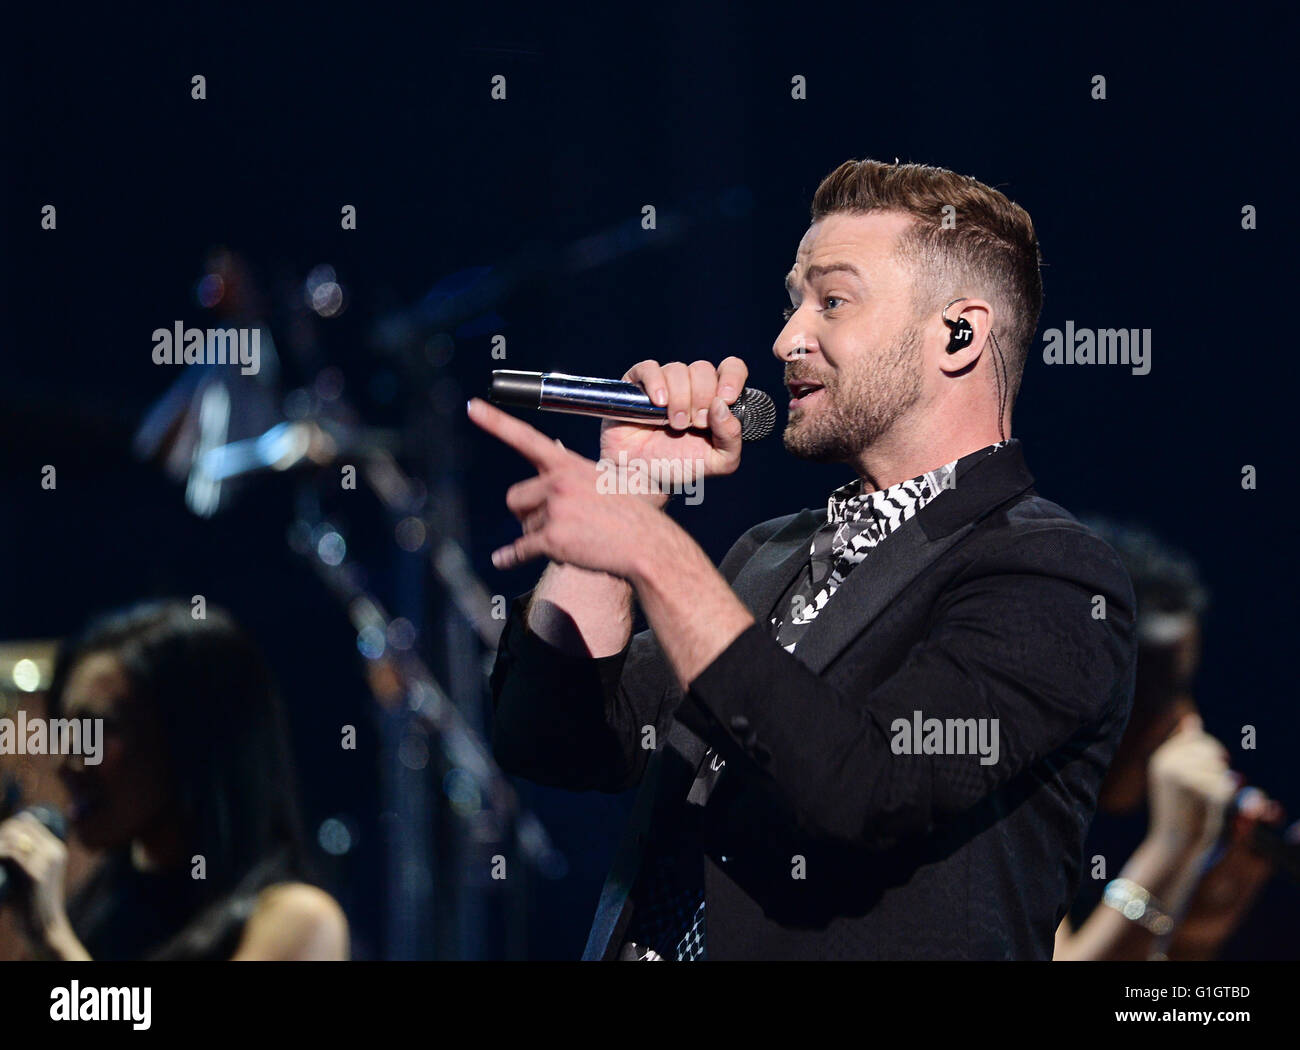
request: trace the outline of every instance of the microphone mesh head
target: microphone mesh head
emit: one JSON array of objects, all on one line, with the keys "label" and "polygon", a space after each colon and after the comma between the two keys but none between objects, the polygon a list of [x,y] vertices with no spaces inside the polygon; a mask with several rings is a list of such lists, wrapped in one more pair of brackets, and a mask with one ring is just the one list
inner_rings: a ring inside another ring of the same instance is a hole
[{"label": "microphone mesh head", "polygon": [[733,415],[740,421],[742,429],[742,440],[747,441],[757,440],[768,436],[774,428],[776,412],[774,403],[771,397],[762,391],[746,387],[730,409]]}]

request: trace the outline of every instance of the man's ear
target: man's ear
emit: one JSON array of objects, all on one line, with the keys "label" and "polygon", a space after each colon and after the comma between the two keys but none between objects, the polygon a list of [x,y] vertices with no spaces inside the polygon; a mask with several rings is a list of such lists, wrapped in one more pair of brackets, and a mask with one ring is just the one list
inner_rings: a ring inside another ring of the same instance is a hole
[{"label": "man's ear", "polygon": [[993,309],[987,301],[976,298],[962,298],[949,304],[945,311],[941,311],[935,322],[941,331],[943,351],[940,356],[940,368],[946,374],[959,374],[969,370],[979,359],[985,348],[991,344],[989,337],[993,321]]}]

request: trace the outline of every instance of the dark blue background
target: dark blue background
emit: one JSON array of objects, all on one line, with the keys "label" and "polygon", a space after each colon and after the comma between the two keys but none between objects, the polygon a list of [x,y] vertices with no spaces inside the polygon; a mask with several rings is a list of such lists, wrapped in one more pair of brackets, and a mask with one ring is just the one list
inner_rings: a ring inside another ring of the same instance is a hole
[{"label": "dark blue background", "polygon": [[[150,331],[177,318],[200,322],[192,291],[204,250],[220,242],[245,254],[268,287],[328,261],[350,294],[346,314],[322,326],[324,347],[368,421],[392,425],[427,390],[369,344],[374,320],[467,266],[508,271],[527,246],[537,266],[496,308],[509,360],[492,361],[487,333],[462,332],[435,382],[454,411],[499,366],[617,376],[638,359],[746,358],[754,386],[779,389],[781,370],[770,351],[785,301],[783,287],[817,181],[846,157],[898,158],[947,166],[1002,189],[1034,216],[1045,258],[1043,326],[1151,328],[1153,369],[1046,366],[1032,349],[1014,424],[1043,493],[1071,509],[1145,522],[1200,561],[1214,596],[1198,699],[1241,771],[1300,811],[1292,673],[1296,566],[1291,524],[1295,382],[1290,67],[1294,27],[1238,4],[1229,16],[1184,9],[1175,19],[1122,9],[987,11],[978,8],[738,7],[700,0],[618,12],[584,5],[566,13],[498,4],[440,8],[325,5],[257,15],[226,5],[85,10],[47,6],[5,19],[4,345],[0,376],[0,638],[63,635],[93,611],[149,593],[202,594],[233,609],[264,639],[289,694],[311,818],[347,811],[363,823],[361,855],[336,874],[364,950],[379,954],[374,752],[338,768],[337,727],[368,709],[349,627],[308,571],[286,551],[289,490],[263,482],[230,514],[201,523],[184,510],[181,491],[129,457],[131,431],[175,376],[150,363]],[[570,795],[519,785],[570,857],[571,873],[535,903],[532,954],[576,956],[628,799]],[[821,502],[846,473],[795,462],[774,439],[748,449],[738,477],[712,483],[704,505],[676,512],[715,559],[754,522]],[[517,532],[501,496],[526,466],[451,416],[459,437],[440,450],[465,488],[473,562],[492,590],[513,596],[533,585],[537,567],[497,574],[486,556]],[[1295,955],[1296,891],[1275,886],[1270,916],[1244,930],[1237,953]],[[615,230],[627,250],[605,265],[576,270],[564,262],[574,241]],[[549,416],[538,423],[573,448],[595,452],[594,424]],[[60,465],[57,495],[38,488],[43,463]],[[42,204],[58,205],[58,232],[38,229]],[[1236,748],[1243,723],[1258,727],[1258,751]],[[339,207],[358,207],[358,231],[339,230]],[[508,102],[488,98],[492,75],[508,77]],[[658,208],[659,230],[640,231],[640,208]],[[189,98],[193,74],[207,76],[207,101]],[[808,100],[790,99],[792,75],[807,76]],[[1241,490],[1242,465],[1258,468],[1258,490]],[[1255,204],[1260,228],[1242,231],[1240,210]],[[1094,74],[1107,76],[1108,99],[1089,97]],[[354,527],[378,529],[372,507]],[[380,580],[387,556],[370,543]]]}]

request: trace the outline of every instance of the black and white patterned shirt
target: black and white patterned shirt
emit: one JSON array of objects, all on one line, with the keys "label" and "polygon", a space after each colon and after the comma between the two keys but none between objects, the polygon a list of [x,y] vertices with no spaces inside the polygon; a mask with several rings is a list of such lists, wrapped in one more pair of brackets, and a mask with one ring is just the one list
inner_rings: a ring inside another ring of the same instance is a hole
[{"label": "black and white patterned shirt", "polygon": [[[837,489],[829,496],[826,523],[819,527],[810,544],[808,560],[786,601],[782,602],[769,624],[777,643],[793,655],[806,630],[848,576],[883,541],[946,489],[954,486],[959,467],[1003,448],[1009,442],[1001,441],[881,491],[864,492],[861,477]],[[693,832],[698,828],[698,811],[711,792],[726,763],[710,748],[705,756],[700,775],[688,801],[687,831],[672,850],[654,850],[646,861],[638,904],[624,949],[625,957],[641,961],[671,959],[690,961],[705,959],[705,905],[703,889],[703,852]]]},{"label": "black and white patterned shirt", "polygon": [[865,560],[871,551],[948,487],[954,487],[958,464],[964,459],[977,459],[1005,447],[1005,440],[881,491],[864,492],[862,478],[836,489],[828,499],[827,522],[817,530],[810,547],[808,564],[787,607],[771,618],[770,626],[782,647],[792,654],[808,625],[815,619],[853,568]]}]

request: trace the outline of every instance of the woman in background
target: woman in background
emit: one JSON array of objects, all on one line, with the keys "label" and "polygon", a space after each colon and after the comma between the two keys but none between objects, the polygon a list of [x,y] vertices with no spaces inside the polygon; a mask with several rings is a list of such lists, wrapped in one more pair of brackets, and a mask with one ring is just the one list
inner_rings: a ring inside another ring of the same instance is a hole
[{"label": "woman in background", "polygon": [[[1085,843],[1084,866],[1076,899],[1056,934],[1055,960],[1213,959],[1243,921],[1262,888],[1274,873],[1275,863],[1251,846],[1257,825],[1280,825],[1285,816],[1279,803],[1252,789],[1234,806],[1241,780],[1230,771],[1230,752],[1203,728],[1194,694],[1208,594],[1195,563],[1148,531],[1094,518],[1086,521],[1122,557],[1135,588],[1139,645],[1133,706],[1128,725],[1100,789],[1097,812]],[[1146,898],[1135,919],[1125,908],[1125,891]],[[1119,875],[1120,893],[1109,897],[1106,877]],[[1107,875],[1098,876],[1097,858],[1104,858]]]},{"label": "woman in background", "polygon": [[75,754],[60,757],[59,773],[71,796],[70,828],[87,847],[106,851],[105,861],[65,909],[64,898],[65,846],[37,820],[23,813],[0,824],[0,856],[27,876],[13,901],[33,949],[40,957],[58,959],[147,959],[340,960],[348,958],[348,926],[333,897],[304,881],[302,847],[283,713],[268,671],[252,642],[226,613],[209,608],[204,619],[194,619],[187,603],[162,601],[107,615],[61,651],[48,696],[49,718],[103,718],[102,759],[94,766]]}]

